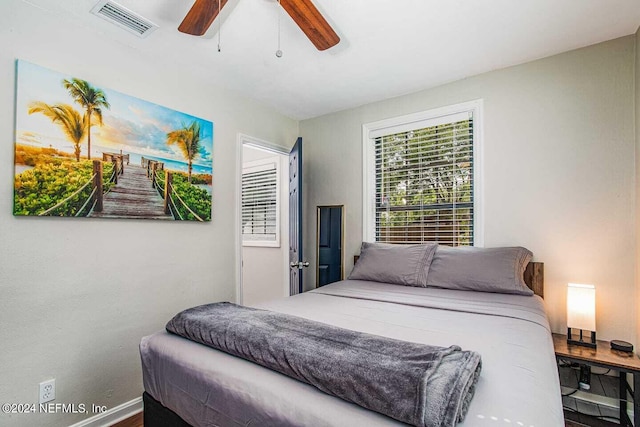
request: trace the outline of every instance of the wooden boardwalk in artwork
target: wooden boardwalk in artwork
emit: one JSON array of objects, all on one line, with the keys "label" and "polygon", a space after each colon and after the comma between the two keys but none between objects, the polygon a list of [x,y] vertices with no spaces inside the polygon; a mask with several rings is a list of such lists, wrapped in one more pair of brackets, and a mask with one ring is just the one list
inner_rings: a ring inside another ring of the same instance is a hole
[{"label": "wooden boardwalk in artwork", "polygon": [[103,208],[102,212],[98,212],[92,211],[88,217],[111,218],[133,218],[174,220],[173,215],[164,213],[164,201],[156,189],[152,187],[152,182],[147,176],[147,169],[136,165],[131,164],[124,167],[124,173],[118,177],[118,183],[103,197]]}]

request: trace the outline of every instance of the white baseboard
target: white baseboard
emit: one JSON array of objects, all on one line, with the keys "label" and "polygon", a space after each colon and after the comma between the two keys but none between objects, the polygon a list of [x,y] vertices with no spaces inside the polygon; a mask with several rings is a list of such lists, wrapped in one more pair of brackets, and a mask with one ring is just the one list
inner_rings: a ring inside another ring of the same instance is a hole
[{"label": "white baseboard", "polygon": [[104,412],[91,417],[72,425],[71,427],[107,427],[130,417],[142,411],[143,407],[142,397],[139,397],[124,403],[113,408],[109,409]]}]

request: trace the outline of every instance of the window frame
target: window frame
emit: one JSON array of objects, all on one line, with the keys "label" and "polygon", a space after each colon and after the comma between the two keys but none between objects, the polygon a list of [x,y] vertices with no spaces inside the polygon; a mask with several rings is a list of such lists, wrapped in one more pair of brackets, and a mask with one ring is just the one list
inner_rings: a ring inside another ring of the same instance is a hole
[{"label": "window frame", "polygon": [[474,246],[480,247],[484,246],[483,173],[483,99],[475,100],[432,109],[425,111],[363,124],[362,128],[363,148],[363,219],[362,240],[368,242],[375,242],[375,225],[376,176],[375,139],[381,135],[398,133],[400,129],[418,129],[431,126],[440,119],[448,116],[463,113],[471,113],[473,117],[473,136],[474,188],[473,192],[474,200]]},{"label": "window frame", "polygon": [[[280,159],[276,156],[243,163],[242,168],[242,172],[240,178],[240,215],[241,237],[243,247],[280,247],[280,241],[281,201],[280,199],[281,185],[280,175],[281,171]],[[276,184],[275,193],[275,240],[244,240],[244,227],[242,223],[243,214],[242,209],[242,196],[243,192],[242,181],[242,177],[245,173],[245,170],[253,169],[254,171],[271,169],[272,165],[275,172],[275,180]]]}]

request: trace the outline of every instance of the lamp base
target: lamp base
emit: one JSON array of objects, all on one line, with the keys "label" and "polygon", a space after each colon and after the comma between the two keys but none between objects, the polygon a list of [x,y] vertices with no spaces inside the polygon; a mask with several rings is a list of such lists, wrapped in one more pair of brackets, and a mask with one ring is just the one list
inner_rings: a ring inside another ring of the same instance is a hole
[{"label": "lamp base", "polygon": [[586,341],[583,338],[583,330],[579,329],[579,339],[574,341],[572,334],[572,328],[568,327],[567,338],[567,343],[571,345],[576,345],[583,346],[591,348],[597,348],[596,341],[596,331],[590,331],[590,340]]}]

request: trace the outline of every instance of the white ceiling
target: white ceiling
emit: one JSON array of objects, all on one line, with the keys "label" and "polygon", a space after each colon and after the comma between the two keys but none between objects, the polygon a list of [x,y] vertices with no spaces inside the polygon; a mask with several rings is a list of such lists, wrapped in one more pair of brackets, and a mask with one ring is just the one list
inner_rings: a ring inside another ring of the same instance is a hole
[{"label": "white ceiling", "polygon": [[[160,28],[143,40],[89,13],[98,0],[27,0],[56,14],[64,14],[75,23],[161,60],[187,64],[192,73],[206,76],[213,82],[260,101],[295,119],[309,118],[416,91],[492,70],[525,62],[634,33],[640,24],[640,0],[312,0],[341,37],[341,42],[330,50],[319,52],[274,0],[230,0],[221,15],[221,52],[217,51],[218,19],[203,37],[188,36],[177,31],[177,27],[192,5],[192,0],[117,0],[120,4],[158,24]],[[281,12],[282,58],[276,58],[278,17]]]}]

